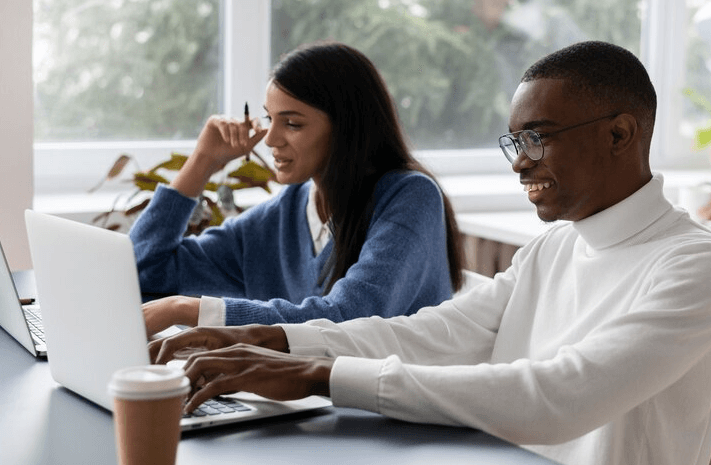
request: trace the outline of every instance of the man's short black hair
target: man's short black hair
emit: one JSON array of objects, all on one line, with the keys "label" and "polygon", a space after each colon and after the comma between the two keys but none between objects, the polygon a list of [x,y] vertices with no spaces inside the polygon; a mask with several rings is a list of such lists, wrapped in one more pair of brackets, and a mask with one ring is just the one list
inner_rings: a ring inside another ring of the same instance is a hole
[{"label": "man's short black hair", "polygon": [[647,144],[651,142],[656,110],[656,93],[646,70],[637,57],[629,51],[617,45],[599,41],[588,41],[574,44],[550,54],[539,60],[528,69],[520,81],[525,82],[541,79],[562,79],[567,81],[572,98],[585,99],[581,104],[589,103],[610,113],[629,113],[637,118]]}]

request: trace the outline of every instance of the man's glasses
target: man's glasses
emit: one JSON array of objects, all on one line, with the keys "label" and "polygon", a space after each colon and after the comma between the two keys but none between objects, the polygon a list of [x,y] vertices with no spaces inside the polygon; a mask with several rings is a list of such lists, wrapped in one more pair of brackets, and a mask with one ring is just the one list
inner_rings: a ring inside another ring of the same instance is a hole
[{"label": "man's glasses", "polygon": [[544,147],[542,139],[566,131],[603,120],[617,117],[620,113],[616,113],[560,129],[556,131],[547,133],[542,133],[529,129],[518,131],[511,133],[502,135],[499,139],[499,144],[506,158],[513,164],[519,154],[520,149],[530,159],[536,161],[542,159],[544,155]]}]

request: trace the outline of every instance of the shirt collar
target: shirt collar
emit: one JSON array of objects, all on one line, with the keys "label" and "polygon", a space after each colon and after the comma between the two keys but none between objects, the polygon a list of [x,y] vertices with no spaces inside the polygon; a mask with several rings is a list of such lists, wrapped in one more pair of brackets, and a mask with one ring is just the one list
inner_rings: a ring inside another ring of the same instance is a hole
[{"label": "shirt collar", "polygon": [[331,234],[327,224],[322,222],[318,214],[316,203],[316,183],[310,182],[308,200],[306,210],[307,219],[311,236],[314,244],[314,248],[317,255],[323,249],[330,239]]},{"label": "shirt collar", "polygon": [[579,221],[573,222],[573,227],[592,249],[601,249],[618,244],[640,232],[652,224],[673,207],[663,194],[663,178],[661,174],[655,173],[650,181],[632,195],[612,206],[598,213]]}]

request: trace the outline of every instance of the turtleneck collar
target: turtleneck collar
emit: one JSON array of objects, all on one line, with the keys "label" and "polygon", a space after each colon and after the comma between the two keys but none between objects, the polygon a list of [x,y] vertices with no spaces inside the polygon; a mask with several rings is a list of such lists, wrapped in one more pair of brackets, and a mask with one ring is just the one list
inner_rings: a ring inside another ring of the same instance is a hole
[{"label": "turtleneck collar", "polygon": [[663,194],[663,178],[661,174],[655,173],[650,181],[632,195],[612,206],[598,213],[572,224],[575,229],[590,247],[594,249],[601,249],[613,246],[634,236],[652,224],[673,207]]}]

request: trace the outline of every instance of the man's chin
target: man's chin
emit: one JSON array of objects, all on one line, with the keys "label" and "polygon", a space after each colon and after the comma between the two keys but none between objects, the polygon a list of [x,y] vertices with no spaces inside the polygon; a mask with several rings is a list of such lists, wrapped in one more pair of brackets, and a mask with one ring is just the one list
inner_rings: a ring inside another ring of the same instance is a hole
[{"label": "man's chin", "polygon": [[556,221],[560,219],[559,214],[548,209],[541,205],[536,205],[536,213],[540,220],[547,223],[551,223]]}]

